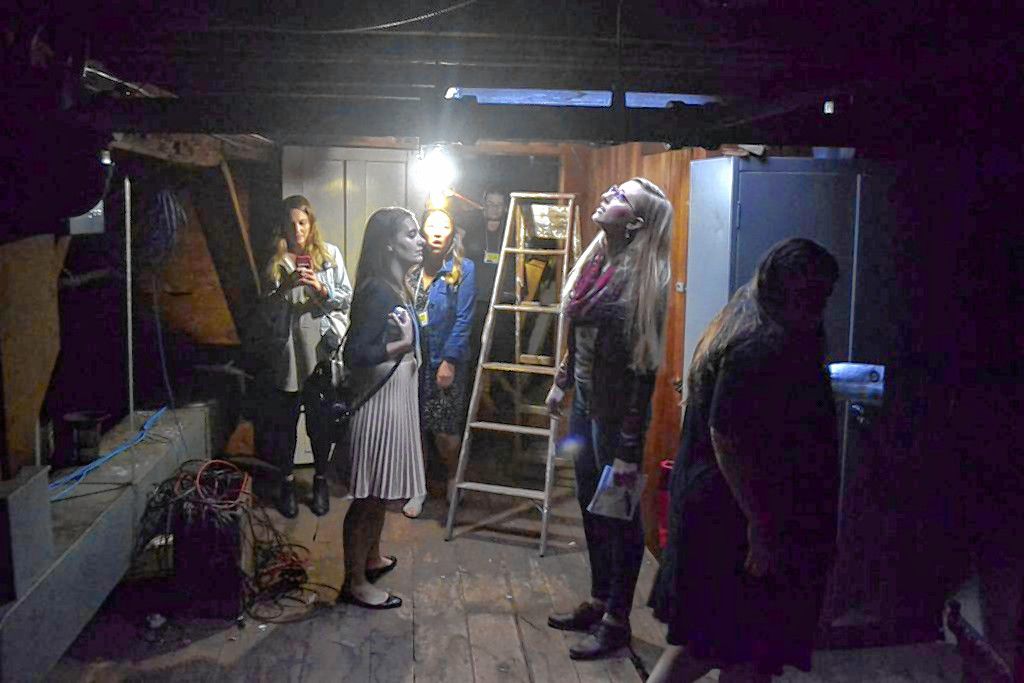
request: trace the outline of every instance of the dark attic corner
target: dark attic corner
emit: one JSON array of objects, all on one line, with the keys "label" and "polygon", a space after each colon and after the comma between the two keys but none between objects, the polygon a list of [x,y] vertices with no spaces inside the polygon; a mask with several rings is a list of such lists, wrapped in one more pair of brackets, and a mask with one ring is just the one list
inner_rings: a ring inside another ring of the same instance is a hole
[{"label": "dark attic corner", "polygon": [[693,681],[1024,681],[1022,389],[1019,83],[1020,63],[1009,8],[936,2],[891,4],[695,0],[679,3],[408,0],[402,3],[20,3],[0,10],[0,680]]}]

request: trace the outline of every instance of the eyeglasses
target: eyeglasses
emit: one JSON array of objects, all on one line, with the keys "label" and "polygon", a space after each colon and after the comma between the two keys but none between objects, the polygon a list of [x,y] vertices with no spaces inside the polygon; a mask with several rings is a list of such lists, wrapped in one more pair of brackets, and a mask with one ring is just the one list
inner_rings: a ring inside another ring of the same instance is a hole
[{"label": "eyeglasses", "polygon": [[627,196],[618,185],[613,185],[603,194],[606,196],[610,195],[612,197],[619,200],[629,206],[631,210],[634,210],[632,205]]}]

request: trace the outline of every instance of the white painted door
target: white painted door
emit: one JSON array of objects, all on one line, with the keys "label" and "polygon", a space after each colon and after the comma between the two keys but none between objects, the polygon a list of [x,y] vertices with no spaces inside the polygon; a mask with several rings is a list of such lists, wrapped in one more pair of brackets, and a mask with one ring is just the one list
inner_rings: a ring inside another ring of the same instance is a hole
[{"label": "white painted door", "polygon": [[[426,194],[409,180],[415,153],[405,150],[322,147],[285,147],[282,156],[282,176],[284,197],[299,193],[310,200],[325,240],[340,247],[350,279],[354,282],[366,221],[375,210],[390,206],[401,206],[409,209],[418,216],[425,205]],[[295,460],[298,465],[313,462],[311,449],[302,418],[300,418]]]}]

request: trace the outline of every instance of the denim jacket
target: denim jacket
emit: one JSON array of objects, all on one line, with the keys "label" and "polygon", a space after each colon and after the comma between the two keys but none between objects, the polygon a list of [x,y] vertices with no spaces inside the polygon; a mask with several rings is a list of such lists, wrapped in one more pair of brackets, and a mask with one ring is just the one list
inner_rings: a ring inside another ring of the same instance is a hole
[{"label": "denim jacket", "polygon": [[432,283],[428,293],[427,310],[427,324],[424,329],[424,336],[429,353],[430,367],[435,370],[445,360],[455,364],[465,363],[469,357],[470,337],[476,292],[475,281],[475,266],[472,260],[463,259],[460,282],[452,286],[444,279],[444,275],[451,272],[454,262],[450,259],[444,263]]}]

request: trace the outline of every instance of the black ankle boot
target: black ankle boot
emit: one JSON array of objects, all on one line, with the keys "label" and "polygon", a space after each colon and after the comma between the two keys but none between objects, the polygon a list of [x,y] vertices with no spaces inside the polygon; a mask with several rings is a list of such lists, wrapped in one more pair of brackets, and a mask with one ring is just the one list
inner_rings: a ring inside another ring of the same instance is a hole
[{"label": "black ankle boot", "polygon": [[605,611],[603,604],[585,601],[570,612],[554,614],[548,617],[548,626],[555,629],[586,632],[603,619]]},{"label": "black ankle boot", "polygon": [[330,501],[328,484],[325,476],[319,475],[315,475],[313,481],[313,488],[312,499],[310,503],[310,510],[317,516],[323,516],[329,511]]},{"label": "black ankle boot", "polygon": [[298,513],[298,509],[294,486],[294,481],[289,479],[282,480],[277,502],[277,508],[282,515],[287,518],[292,518],[296,517]]}]

